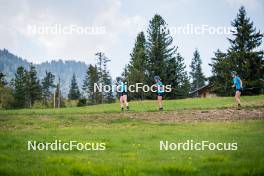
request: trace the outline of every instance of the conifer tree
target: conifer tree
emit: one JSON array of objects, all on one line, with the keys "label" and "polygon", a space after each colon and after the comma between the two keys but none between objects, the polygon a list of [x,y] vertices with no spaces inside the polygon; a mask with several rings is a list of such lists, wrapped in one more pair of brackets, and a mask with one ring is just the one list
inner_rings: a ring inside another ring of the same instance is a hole
[{"label": "conifer tree", "polygon": [[80,98],[80,93],[78,85],[76,80],[76,76],[74,73],[72,77],[69,93],[68,95],[68,99],[72,100],[76,100]]},{"label": "conifer tree", "polygon": [[[131,60],[130,58],[130,62],[127,67],[127,73],[126,80],[129,85],[134,85],[137,83],[142,83],[143,85],[147,84],[148,76],[147,69],[147,61],[146,44],[146,40],[143,32],[140,32],[137,36],[135,44],[132,53],[130,54]],[[130,93],[129,99],[145,99],[146,95],[147,94],[142,91],[138,91],[140,92]]]},{"label": "conifer tree", "polygon": [[20,66],[21,67],[18,67],[15,75],[14,84],[14,91],[15,105],[17,107],[21,107],[19,108],[25,107],[26,103],[26,96],[27,92],[26,85],[27,80],[26,75],[26,69],[25,71],[24,67]]},{"label": "conifer tree", "polygon": [[189,92],[190,88],[189,78],[187,72],[185,71],[186,67],[184,63],[184,59],[178,52],[176,56],[168,60],[167,64],[167,78],[166,78],[169,85],[171,85],[172,91],[165,94],[167,94],[166,96],[170,99],[180,98],[184,98],[188,97]]},{"label": "conifer tree", "polygon": [[242,6],[239,11],[235,20],[231,23],[235,30],[233,33],[233,39],[228,39],[231,45],[228,51],[228,56],[230,60],[230,65],[232,68],[232,70],[235,70],[244,82],[244,94],[259,94],[263,85],[260,79],[262,79],[264,74],[264,68],[263,51],[261,50],[258,51],[257,49],[262,43],[263,34],[254,27],[254,23],[247,16],[245,8]]},{"label": "conifer tree", "polygon": [[88,67],[86,74],[86,75],[82,88],[84,92],[85,96],[88,100],[88,103],[91,104],[96,104],[100,103],[101,99],[101,93],[99,92],[95,92],[94,89],[94,84],[98,84],[99,82],[99,77],[97,67],[90,64]]},{"label": "conifer tree", "polygon": [[174,57],[177,49],[176,47],[172,45],[173,40],[167,28],[167,25],[165,21],[160,15],[156,14],[151,20],[147,31],[147,45],[148,65],[149,77],[152,78],[150,82],[154,82],[152,80],[155,75],[159,75],[163,80],[166,85],[167,82],[166,78],[167,74],[166,71],[167,61]]},{"label": "conifer tree", "polygon": [[213,91],[217,93],[218,95],[223,96],[231,96],[232,94],[232,89],[230,85],[231,84],[232,84],[230,80],[230,74],[229,70],[231,70],[230,64],[228,58],[227,60],[227,55],[228,54],[224,53],[218,49],[214,54],[215,55],[212,59],[212,63],[208,64],[212,67],[212,72],[213,76],[210,77],[209,80],[210,83],[213,83]]},{"label": "conifer tree", "polygon": [[29,69],[30,70],[26,72],[26,86],[25,84],[26,90],[26,100],[28,107],[30,107],[31,108],[36,100],[41,100],[41,87],[39,79],[38,81],[37,72],[35,66],[32,65],[34,64],[30,64]]},{"label": "conifer tree", "polygon": [[243,82],[243,88],[244,86],[243,94],[246,95],[259,94],[264,86],[262,81],[264,73],[264,69],[263,50],[257,50],[262,42],[263,34],[255,28],[253,23],[247,15],[244,7],[242,6],[239,11],[235,20],[231,24],[234,28],[233,34],[233,38],[228,40],[231,45],[226,53],[224,53],[217,51],[214,58],[211,60],[214,61],[210,64],[212,68],[213,76],[209,79],[213,83],[215,92],[221,95],[230,95],[233,93],[229,86],[232,84],[230,72],[235,70],[241,78]]},{"label": "conifer tree", "polygon": [[190,73],[192,81],[191,84],[191,89],[192,91],[197,89],[205,85],[206,78],[205,77],[202,71],[202,61],[200,57],[200,55],[198,49],[195,49],[190,67],[191,68],[191,72]]},{"label": "conifer tree", "polygon": [[47,72],[45,72],[45,77],[43,78],[41,84],[42,82],[42,95],[43,103],[46,105],[48,105],[49,101],[50,103],[52,99],[52,88],[55,88],[56,87],[54,83],[55,76],[50,72],[45,71]]}]

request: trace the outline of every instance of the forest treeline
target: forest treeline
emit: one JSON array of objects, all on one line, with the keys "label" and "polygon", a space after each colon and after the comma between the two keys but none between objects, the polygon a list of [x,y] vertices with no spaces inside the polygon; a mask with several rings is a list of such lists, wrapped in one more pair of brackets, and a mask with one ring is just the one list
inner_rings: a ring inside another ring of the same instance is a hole
[{"label": "forest treeline", "polygon": [[[136,37],[134,46],[130,55],[130,60],[123,70],[122,76],[128,85],[139,83],[152,85],[154,76],[159,75],[164,84],[168,84],[172,86],[172,91],[165,95],[165,99],[170,99],[185,98],[189,96],[189,92],[198,89],[206,84],[211,84],[213,92],[220,96],[230,96],[232,93],[230,71],[236,71],[243,81],[244,88],[243,95],[254,95],[263,93],[264,73],[264,68],[263,51],[257,48],[262,44],[263,33],[257,30],[253,22],[247,15],[244,7],[240,7],[237,17],[230,23],[235,30],[232,33],[232,37],[228,39],[230,46],[226,51],[216,50],[210,64],[213,75],[208,78],[205,77],[202,70],[202,58],[197,48],[194,51],[189,73],[187,73],[184,59],[178,51],[178,46],[173,46],[173,38],[167,28],[168,25],[161,15],[155,14],[149,23],[146,33],[140,32]],[[4,71],[0,75],[0,103],[3,108],[24,107],[34,107],[34,105],[39,104],[49,107],[62,107],[64,103],[64,99],[78,100],[78,105],[84,105],[106,103],[114,102],[116,98],[114,92],[94,92],[94,83],[105,85],[109,85],[113,84],[113,77],[112,79],[106,64],[111,61],[102,53],[96,53],[97,64],[93,65],[87,65],[81,85],[78,77],[74,72],[70,76],[70,82],[67,96],[63,96],[61,92],[62,83],[59,77],[55,82],[55,75],[49,71],[45,71],[41,79],[38,78],[36,68],[33,64],[25,65],[24,60],[20,60],[14,76],[9,82],[6,81]],[[129,100],[138,100],[151,99],[156,98],[152,92],[140,92],[128,93]],[[65,73],[65,70],[60,71]]]}]

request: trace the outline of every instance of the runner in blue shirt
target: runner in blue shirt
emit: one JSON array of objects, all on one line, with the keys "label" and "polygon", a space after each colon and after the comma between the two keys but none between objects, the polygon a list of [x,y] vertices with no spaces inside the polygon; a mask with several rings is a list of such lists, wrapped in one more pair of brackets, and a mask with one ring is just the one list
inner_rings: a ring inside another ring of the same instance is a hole
[{"label": "runner in blue shirt", "polygon": [[157,102],[160,112],[161,111],[163,110],[163,106],[162,101],[164,94],[164,87],[163,83],[162,83],[160,78],[159,76],[155,76],[154,78],[156,85]]},{"label": "runner in blue shirt", "polygon": [[121,77],[117,77],[116,79],[117,83],[117,92],[120,98],[120,101],[121,111],[125,110],[124,109],[124,104],[126,105],[126,109],[129,110],[129,108],[127,100],[127,87],[125,83],[124,83],[122,78]]},{"label": "runner in blue shirt", "polygon": [[238,105],[238,108],[242,107],[241,106],[240,96],[241,96],[243,86],[242,85],[242,81],[235,71],[232,71],[231,74],[233,78],[233,83],[232,88],[235,88],[236,89],[235,98]]}]

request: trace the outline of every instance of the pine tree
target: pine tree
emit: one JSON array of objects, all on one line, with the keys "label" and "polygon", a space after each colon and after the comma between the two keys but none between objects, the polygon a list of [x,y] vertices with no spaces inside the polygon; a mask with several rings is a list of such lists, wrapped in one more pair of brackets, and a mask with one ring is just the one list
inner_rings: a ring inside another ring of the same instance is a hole
[{"label": "pine tree", "polygon": [[90,64],[87,69],[86,73],[85,78],[83,81],[82,88],[82,97],[87,98],[85,99],[89,99],[89,97],[91,93],[89,90],[89,88],[91,80],[90,75],[91,71],[91,67],[94,67]]},{"label": "pine tree", "polygon": [[[185,66],[183,62],[183,59],[177,51],[177,47],[173,46],[173,38],[171,37],[165,21],[161,16],[156,14],[151,20],[147,32],[147,41],[145,41],[144,33],[142,32],[138,34],[129,65],[125,67],[123,73],[123,77],[127,80],[129,84],[133,84],[137,82],[143,82],[143,84],[153,85],[154,83],[153,77],[157,75],[161,77],[162,81],[165,85],[172,85],[172,92],[166,93],[166,98],[183,98],[188,96],[189,86],[189,79],[185,70]],[[142,99],[151,99],[155,98],[151,92],[137,95],[132,94],[132,97],[139,97]]]},{"label": "pine tree", "polygon": [[29,107],[31,108],[36,100],[41,100],[41,86],[37,77],[37,72],[33,64],[30,64],[29,72],[28,70],[26,73],[26,101]]},{"label": "pine tree", "polygon": [[173,40],[166,26],[167,26],[166,22],[165,21],[161,16],[156,14],[152,19],[150,22],[147,32],[147,45],[148,65],[149,77],[152,78],[149,83],[152,84],[154,80],[152,80],[155,75],[159,75],[163,80],[165,84],[167,83],[166,76],[167,76],[166,69],[167,64],[165,63],[173,57],[175,57],[175,54],[177,49],[176,47],[172,45]]},{"label": "pine tree", "polygon": [[244,93],[247,94],[259,94],[263,85],[261,81],[263,77],[264,73],[264,68],[263,51],[257,51],[257,48],[261,45],[262,41],[263,35],[260,31],[257,32],[255,27],[253,23],[247,15],[244,7],[242,6],[239,11],[235,20],[230,24],[236,29],[233,32],[234,39],[228,39],[231,45],[228,51],[228,55],[232,69],[238,72],[244,83],[244,88],[245,86]]},{"label": "pine tree", "polygon": [[55,76],[50,72],[45,71],[45,76],[42,80],[42,98],[45,105],[48,105],[48,102],[51,102],[52,98],[52,94],[51,89],[56,87],[54,83]]},{"label": "pine tree", "polygon": [[213,75],[209,81],[213,83],[215,92],[220,95],[224,96],[231,95],[233,91],[230,87],[231,83],[232,85],[231,71],[236,71],[241,78],[243,82],[243,88],[244,86],[243,94],[257,94],[261,93],[261,89],[264,86],[262,81],[264,73],[264,69],[263,50],[257,51],[257,48],[261,45],[263,36],[264,35],[257,31],[253,24],[246,14],[245,8],[242,6],[239,11],[235,20],[230,24],[236,29],[233,31],[233,39],[228,39],[231,45],[226,54],[219,51],[216,52],[211,64]]},{"label": "pine tree", "polygon": [[90,64],[88,67],[85,79],[83,85],[82,89],[83,89],[85,95],[86,95],[89,104],[96,104],[100,103],[101,99],[101,93],[99,92],[95,92],[94,89],[94,84],[98,84],[99,82],[99,78],[98,73],[97,66],[94,66]]},{"label": "pine tree", "polygon": [[191,90],[195,90],[205,85],[206,78],[205,77],[203,74],[201,64],[202,66],[202,61],[200,57],[199,51],[196,49],[195,49],[190,67],[191,68],[191,72],[190,73],[192,81],[191,86]]},{"label": "pine tree", "polygon": [[176,57],[174,57],[168,60],[167,64],[167,81],[170,86],[171,84],[172,91],[165,94],[170,99],[180,98],[184,98],[188,97],[189,92],[190,88],[189,78],[186,71],[185,70],[186,66],[185,66],[183,57],[178,53],[177,53]]},{"label": "pine tree", "polygon": [[80,98],[80,93],[76,79],[76,75],[74,73],[72,77],[69,93],[68,95],[68,99],[72,100],[76,100]]},{"label": "pine tree", "polygon": [[209,83],[213,83],[213,92],[215,92],[220,96],[228,96],[232,95],[232,89],[230,85],[232,84],[230,78],[230,74],[229,70],[231,70],[231,68],[229,60],[227,58],[227,54],[222,52],[218,49],[215,53],[215,55],[212,59],[212,63],[208,64],[212,67],[212,75],[209,79]]},{"label": "pine tree", "polygon": [[[115,98],[113,93],[111,89],[110,91],[104,93],[103,96],[104,96],[103,98],[103,102],[107,103],[111,103],[114,102]],[[104,85],[108,85],[111,86],[112,84],[112,79],[108,72],[103,76],[103,79]]]},{"label": "pine tree", "polygon": [[18,67],[15,75],[14,84],[14,96],[16,104],[16,107],[21,107],[19,108],[25,107],[26,101],[26,95],[27,91],[26,86],[27,81],[26,70],[25,71],[24,67],[20,66],[21,67]]},{"label": "pine tree", "polygon": [[[97,69],[96,71],[98,75],[98,84],[104,86],[108,85],[111,86],[112,84],[112,79],[107,68],[107,63],[111,61],[110,60],[108,57],[106,57],[104,53],[100,52],[99,52],[94,55],[98,56],[97,59],[97,63],[96,65]],[[112,91],[108,92],[104,92],[104,91],[102,92],[97,92],[96,94],[97,102],[100,103],[109,103],[114,101],[114,97]]]},{"label": "pine tree", "polygon": [[[130,55],[131,59],[130,62],[127,67],[127,72],[126,79],[128,84],[130,85],[134,85],[137,83],[143,83],[143,85],[147,84],[148,76],[147,69],[146,71],[147,65],[147,61],[146,44],[146,40],[143,32],[140,32],[137,36],[135,44],[132,52]],[[145,99],[146,95],[147,94],[142,91],[139,92],[131,93],[129,97],[129,99]]]},{"label": "pine tree", "polygon": [[[103,60],[103,64],[102,77],[103,85],[106,85],[111,86],[112,84],[112,79],[110,75],[109,71],[107,67],[107,63],[111,61],[110,59],[104,56]],[[111,103],[114,102],[115,99],[112,91],[108,91],[110,92],[103,92],[103,102],[107,103]]]}]

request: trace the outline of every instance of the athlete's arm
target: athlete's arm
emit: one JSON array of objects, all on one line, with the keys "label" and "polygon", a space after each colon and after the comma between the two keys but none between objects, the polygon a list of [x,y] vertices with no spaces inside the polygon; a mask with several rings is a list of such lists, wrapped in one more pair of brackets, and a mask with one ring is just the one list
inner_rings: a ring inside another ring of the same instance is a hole
[{"label": "athlete's arm", "polygon": [[233,78],[233,85],[230,87],[234,88],[235,86],[235,80]]},{"label": "athlete's arm", "polygon": [[120,85],[117,85],[116,89],[117,87],[117,92],[120,92],[121,90],[121,89]]}]

